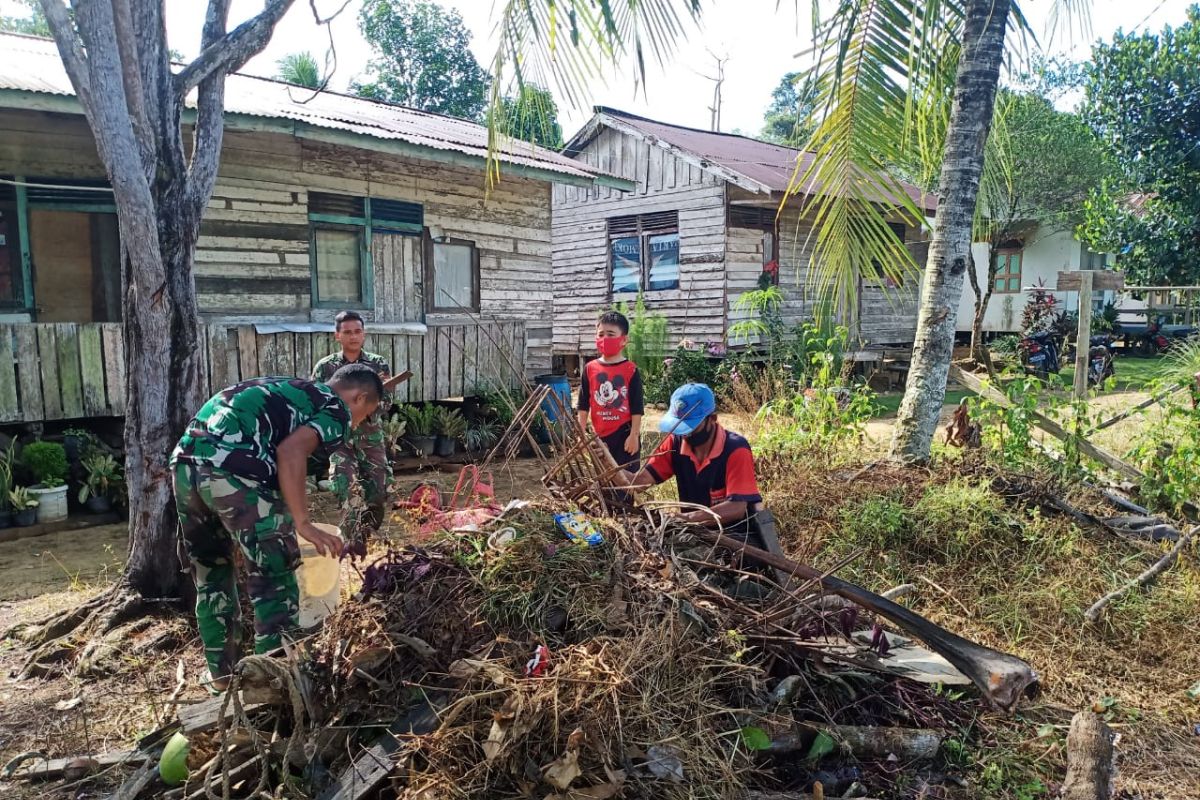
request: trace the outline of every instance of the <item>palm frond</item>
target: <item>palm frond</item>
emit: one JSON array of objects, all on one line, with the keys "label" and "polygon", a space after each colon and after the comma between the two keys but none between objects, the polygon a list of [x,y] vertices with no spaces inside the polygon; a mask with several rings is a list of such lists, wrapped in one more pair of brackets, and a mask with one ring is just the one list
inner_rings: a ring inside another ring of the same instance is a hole
[{"label": "palm frond", "polygon": [[912,197],[895,174],[897,165],[910,159],[913,137],[932,136],[947,123],[928,114],[949,115],[939,104],[929,108],[919,102],[923,93],[946,95],[954,80],[940,54],[955,45],[963,17],[959,0],[840,0],[835,11],[816,33],[816,62],[812,70],[818,98],[813,115],[814,131],[805,149],[812,155],[796,166],[787,195],[800,197],[802,216],[813,220],[809,281],[818,294],[848,308],[860,276],[876,280],[885,276],[899,283],[917,270],[911,256],[886,223],[898,213],[910,224],[921,225],[924,215],[920,198]]},{"label": "palm frond", "polygon": [[509,144],[503,114],[497,113],[505,96],[528,85],[554,87],[560,99],[578,109],[586,105],[595,84],[604,80],[606,68],[618,65],[632,56],[638,83],[645,85],[647,58],[664,65],[701,15],[701,0],[504,0],[498,19],[498,46],[491,65],[492,77],[489,120],[490,180],[498,177],[498,163],[493,156]]}]

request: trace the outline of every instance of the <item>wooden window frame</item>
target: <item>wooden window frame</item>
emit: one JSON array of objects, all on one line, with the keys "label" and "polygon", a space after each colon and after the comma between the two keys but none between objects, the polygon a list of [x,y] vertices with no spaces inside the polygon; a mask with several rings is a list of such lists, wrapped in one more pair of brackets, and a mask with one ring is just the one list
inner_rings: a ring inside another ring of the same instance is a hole
[{"label": "wooden window frame", "polygon": [[[340,309],[369,310],[373,308],[373,270],[370,241],[370,227],[366,225],[325,221],[309,221],[309,239],[311,294],[310,302],[312,307],[318,309]],[[316,242],[317,235],[320,230],[353,232],[358,235],[359,247],[359,260],[360,302],[350,303],[340,300],[324,300],[320,298],[318,275],[319,266]]]},{"label": "wooden window frame", "polygon": [[[381,202],[409,204],[417,209],[416,219],[405,221],[375,218],[372,205],[373,197],[311,190],[308,203],[310,279],[311,283],[310,306],[316,309],[349,309],[370,311],[374,309],[374,268],[372,252],[372,239],[374,231],[413,236],[424,236],[424,205],[409,201],[373,198]],[[356,229],[360,231],[360,285],[361,301],[357,304],[321,300],[318,291],[317,270],[316,233],[318,229],[335,230]],[[352,201],[362,201],[362,216],[320,212],[312,210],[312,195],[340,197]]]},{"label": "wooden window frame", "polygon": [[[1017,255],[1019,269],[1016,275],[1018,279],[1018,287],[1014,289],[1008,288],[1009,280],[1014,275],[1010,272],[1003,273],[1004,289],[997,289],[995,285],[996,281],[1001,280],[1002,276],[998,270],[992,281],[992,294],[1019,294],[1024,291],[1023,282],[1023,248],[1006,247],[997,249],[996,255],[998,264],[1000,259]],[[1006,260],[1006,268],[1011,264]]]},{"label": "wooden window frame", "polygon": [[[430,314],[448,314],[481,313],[481,277],[479,249],[475,241],[450,237],[445,237],[436,241],[426,232],[424,239],[423,277],[426,312]],[[449,306],[440,306],[434,297],[436,293],[434,251],[437,244],[469,247],[471,251],[472,291],[472,302],[468,309],[457,305]]]},{"label": "wooden window frame", "polygon": [[[677,278],[675,287],[660,289],[649,289],[650,276],[649,237],[654,236],[680,235],[677,210],[647,214],[625,215],[606,219],[606,266],[607,296],[610,301],[620,295],[648,294],[665,291],[678,291],[680,282]],[[633,292],[615,292],[613,285],[613,239],[638,238],[639,254],[639,277],[637,290]],[[612,230],[614,220],[627,220],[632,218],[636,220],[636,230],[627,232],[614,234]],[[674,214],[674,224],[646,227],[646,218],[662,214]]]}]

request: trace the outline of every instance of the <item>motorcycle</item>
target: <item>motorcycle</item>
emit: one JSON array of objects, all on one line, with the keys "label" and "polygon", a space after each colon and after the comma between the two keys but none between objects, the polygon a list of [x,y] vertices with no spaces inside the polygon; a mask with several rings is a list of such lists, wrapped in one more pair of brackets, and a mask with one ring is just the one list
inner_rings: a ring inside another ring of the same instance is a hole
[{"label": "motorcycle", "polygon": [[1057,374],[1061,368],[1060,346],[1056,335],[1049,331],[1025,335],[1018,344],[1018,351],[1020,360],[1025,372],[1042,380],[1047,380],[1050,374]]},{"label": "motorcycle", "polygon": [[1164,352],[1171,346],[1171,341],[1162,329],[1163,318],[1159,317],[1148,322],[1146,329],[1137,339],[1135,347],[1139,355],[1150,357]]},{"label": "motorcycle", "polygon": [[1090,337],[1090,344],[1088,366],[1088,386],[1101,386],[1109,378],[1115,376],[1115,363],[1112,345],[1115,337],[1105,334]]}]

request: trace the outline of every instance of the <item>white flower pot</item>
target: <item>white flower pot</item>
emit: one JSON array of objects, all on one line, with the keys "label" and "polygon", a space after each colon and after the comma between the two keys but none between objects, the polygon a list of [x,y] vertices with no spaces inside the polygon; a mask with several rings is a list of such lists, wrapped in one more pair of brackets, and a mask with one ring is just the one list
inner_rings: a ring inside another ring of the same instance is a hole
[{"label": "white flower pot", "polygon": [[63,485],[55,488],[45,488],[31,487],[29,491],[39,502],[37,509],[37,520],[39,524],[66,520],[68,516],[67,486]]}]

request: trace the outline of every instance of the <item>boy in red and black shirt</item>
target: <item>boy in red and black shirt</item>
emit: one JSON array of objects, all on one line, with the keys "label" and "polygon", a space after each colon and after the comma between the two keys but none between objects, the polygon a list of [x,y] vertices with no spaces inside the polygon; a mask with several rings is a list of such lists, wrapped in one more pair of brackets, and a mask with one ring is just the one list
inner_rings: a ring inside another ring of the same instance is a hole
[{"label": "boy in red and black shirt", "polygon": [[577,406],[580,426],[586,431],[590,419],[593,430],[604,443],[618,465],[636,472],[640,469],[640,440],[644,403],[642,378],[636,365],[623,356],[628,337],[629,325],[626,316],[614,311],[603,313],[597,324],[596,345],[601,357],[591,361],[584,368]]}]

